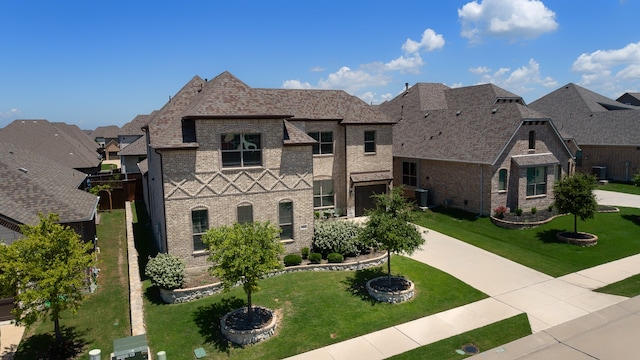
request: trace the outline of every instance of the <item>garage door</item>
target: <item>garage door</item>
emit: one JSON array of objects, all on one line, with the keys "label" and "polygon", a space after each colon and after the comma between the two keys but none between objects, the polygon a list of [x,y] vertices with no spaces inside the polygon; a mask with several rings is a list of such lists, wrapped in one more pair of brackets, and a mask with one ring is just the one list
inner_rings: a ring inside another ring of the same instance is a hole
[{"label": "garage door", "polygon": [[378,184],[380,185],[358,186],[355,187],[355,216],[361,216],[365,214],[365,210],[375,208],[375,202],[371,195],[386,193],[387,191],[387,184]]}]

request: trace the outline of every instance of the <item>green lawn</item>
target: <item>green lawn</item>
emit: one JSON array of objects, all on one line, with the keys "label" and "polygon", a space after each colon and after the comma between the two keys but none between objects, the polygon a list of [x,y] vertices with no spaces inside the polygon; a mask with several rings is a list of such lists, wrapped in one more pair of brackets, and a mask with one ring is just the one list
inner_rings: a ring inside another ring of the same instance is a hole
[{"label": "green lawn", "polygon": [[622,280],[620,281],[595,290],[595,291],[605,293],[629,297],[634,297],[640,295],[640,274],[638,274]]},{"label": "green lawn", "polygon": [[433,210],[415,212],[417,224],[451,236],[552,276],[557,277],[638,253],[640,249],[640,209],[632,208],[621,208],[619,213],[597,213],[594,218],[583,222],[578,219],[578,230],[595,234],[600,238],[595,247],[584,248],[557,242],[555,236],[557,232],[573,230],[573,216],[561,216],[542,226],[531,229],[512,230],[499,228],[491,223],[489,217],[477,218],[475,215],[458,210],[437,208]]},{"label": "green lawn", "polygon": [[417,348],[411,351],[400,354],[388,359],[397,360],[420,360],[427,359],[450,360],[457,360],[471,356],[459,354],[455,351],[468,344],[472,344],[478,347],[480,352],[489,350],[531,334],[528,318],[526,314],[521,314],[453,337],[452,337],[427,345]]},{"label": "green lawn", "polygon": [[[63,313],[60,322],[65,341],[71,344],[70,352],[78,354],[77,358],[88,359],[88,352],[92,349],[101,349],[103,354],[108,354],[113,348],[113,340],[119,338],[130,336],[129,300],[128,295],[129,291],[126,249],[126,234],[123,210],[100,213],[101,223],[97,227],[100,251],[97,266],[100,270],[98,281],[98,290],[93,294],[88,295],[86,300],[76,314],[68,312]],[[52,321],[44,321],[33,325],[26,331],[15,356],[16,360],[50,359],[49,349],[55,342],[55,335]]]},{"label": "green lawn", "polygon": [[615,183],[611,182],[604,185],[598,185],[597,190],[602,190],[619,192],[640,195],[640,187],[633,185],[635,184],[621,183]]},{"label": "green lawn", "polygon": [[232,309],[245,306],[246,296],[240,288],[190,303],[169,305],[160,303],[155,289],[146,282],[145,311],[149,342],[154,353],[163,350],[173,359],[193,359],[193,349],[202,347],[214,358],[253,359],[277,359],[290,356],[412,320],[485,298],[487,296],[445,273],[405,257],[393,256],[392,261],[392,272],[408,277],[415,282],[417,293],[415,298],[408,302],[394,305],[374,302],[370,299],[363,288],[368,279],[384,274],[380,268],[354,272],[303,272],[286,274],[263,280],[260,284],[262,290],[253,296],[253,303],[275,309],[282,319],[276,336],[262,343],[244,348],[231,346],[222,338],[219,328],[219,318]]}]

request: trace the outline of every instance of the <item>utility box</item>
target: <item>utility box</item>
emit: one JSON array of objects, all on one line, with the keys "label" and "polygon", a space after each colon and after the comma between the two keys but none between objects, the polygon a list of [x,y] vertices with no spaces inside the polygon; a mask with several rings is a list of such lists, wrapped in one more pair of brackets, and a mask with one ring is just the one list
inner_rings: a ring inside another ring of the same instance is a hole
[{"label": "utility box", "polygon": [[111,360],[149,360],[149,351],[145,335],[138,335],[114,340],[114,351],[111,355]]},{"label": "utility box", "polygon": [[428,207],[428,191],[429,190],[425,189],[416,188],[415,191],[415,197],[416,203],[418,207],[424,208]]},{"label": "utility box", "polygon": [[596,176],[597,180],[602,180],[606,179],[606,167],[602,166],[593,166],[592,169],[592,174]]}]

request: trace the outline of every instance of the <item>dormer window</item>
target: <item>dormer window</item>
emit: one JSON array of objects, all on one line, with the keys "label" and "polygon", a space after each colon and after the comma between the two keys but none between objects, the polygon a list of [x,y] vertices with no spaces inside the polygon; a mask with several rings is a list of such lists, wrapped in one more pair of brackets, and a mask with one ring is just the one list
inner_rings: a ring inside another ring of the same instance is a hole
[{"label": "dormer window", "polygon": [[195,120],[191,119],[183,119],[182,122],[182,142],[185,143],[193,143],[197,142],[196,137]]},{"label": "dormer window", "polygon": [[534,150],[535,149],[536,135],[534,130],[530,130],[532,131],[529,131],[529,136],[528,147],[530,150]]}]

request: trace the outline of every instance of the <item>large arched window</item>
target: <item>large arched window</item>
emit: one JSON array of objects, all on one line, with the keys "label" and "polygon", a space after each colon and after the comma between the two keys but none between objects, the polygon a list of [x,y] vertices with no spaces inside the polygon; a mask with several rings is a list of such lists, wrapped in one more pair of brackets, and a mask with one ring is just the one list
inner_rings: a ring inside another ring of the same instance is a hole
[{"label": "large arched window", "polygon": [[202,242],[201,238],[208,229],[209,228],[208,221],[208,209],[192,209],[191,216],[192,226],[193,246],[193,250],[196,251],[206,250],[206,245]]},{"label": "large arched window", "polygon": [[292,201],[288,200],[284,200],[279,203],[279,209],[278,213],[279,221],[279,225],[282,231],[281,230],[280,236],[281,240],[293,239],[293,205]]},{"label": "large arched window", "polygon": [[237,206],[237,222],[241,224],[244,223],[253,222],[253,209],[252,204],[248,203],[242,203]]}]

